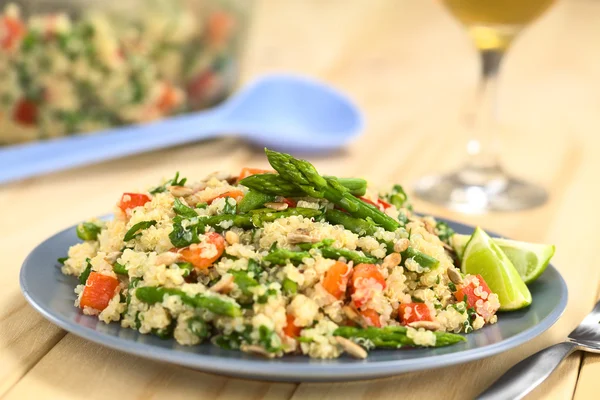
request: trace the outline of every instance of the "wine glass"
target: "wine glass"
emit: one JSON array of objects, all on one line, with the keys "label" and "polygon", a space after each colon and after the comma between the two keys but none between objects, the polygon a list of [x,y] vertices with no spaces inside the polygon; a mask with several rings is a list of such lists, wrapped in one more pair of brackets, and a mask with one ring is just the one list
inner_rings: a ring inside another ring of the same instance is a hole
[{"label": "wine glass", "polygon": [[465,212],[510,211],[532,208],[542,204],[547,200],[547,193],[543,188],[508,174],[502,167],[498,158],[496,142],[498,126],[495,117],[495,103],[497,79],[500,65],[504,55],[518,34],[530,23],[550,7],[555,0],[442,0],[447,9],[465,26],[477,49],[481,60],[481,76],[477,94],[477,105],[474,116],[472,137],[467,144],[468,157],[466,163],[459,169],[454,172],[423,177],[416,183],[415,192],[421,199]]}]

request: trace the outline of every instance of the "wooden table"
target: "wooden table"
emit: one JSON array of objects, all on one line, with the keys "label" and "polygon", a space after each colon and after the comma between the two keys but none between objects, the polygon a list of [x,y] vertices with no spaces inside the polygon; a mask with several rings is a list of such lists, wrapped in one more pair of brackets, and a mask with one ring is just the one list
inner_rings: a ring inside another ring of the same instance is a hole
[{"label": "wooden table", "polygon": [[[487,359],[457,366],[372,381],[330,384],[292,384],[237,380],[152,361],[110,350],[66,333],[41,317],[26,303],[19,290],[18,275],[21,263],[34,246],[55,232],[90,216],[106,213],[122,191],[146,187],[178,170],[186,176],[200,176],[217,169],[237,171],[243,165],[261,166],[266,163],[261,152],[236,139],[215,140],[28,180],[0,187],[0,249],[3,277],[0,281],[0,395],[7,399],[36,398],[51,399],[100,398],[305,399],[463,399],[475,396],[518,360],[565,337],[589,311],[598,296],[600,272],[598,260],[600,213],[598,176],[600,172],[600,0],[563,0],[520,38],[506,59],[500,86],[501,117],[508,127],[503,137],[503,157],[510,169],[548,187],[551,194],[550,202],[540,209],[518,213],[469,216],[415,202],[419,210],[482,226],[520,240],[556,243],[557,251],[554,260],[569,285],[570,299],[566,313],[552,329],[526,345]],[[369,123],[365,135],[345,150],[325,156],[311,157],[321,170],[333,174],[366,176],[378,185],[397,181],[408,185],[426,172],[448,169],[461,161],[464,137],[459,126],[464,101],[476,83],[477,59],[462,29],[432,0],[374,0],[268,0],[258,3],[244,76],[279,70],[294,71],[322,78],[350,93],[363,109]],[[598,399],[600,357],[574,353],[530,398]]]}]

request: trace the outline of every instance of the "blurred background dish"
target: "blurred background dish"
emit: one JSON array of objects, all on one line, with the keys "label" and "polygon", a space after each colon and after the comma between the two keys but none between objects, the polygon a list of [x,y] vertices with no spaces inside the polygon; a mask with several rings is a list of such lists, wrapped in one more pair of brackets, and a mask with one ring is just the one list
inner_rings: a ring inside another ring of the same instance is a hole
[{"label": "blurred background dish", "polygon": [[4,10],[0,17],[0,145],[100,130],[119,125],[145,122],[180,113],[211,107],[226,98],[237,82],[240,55],[252,2],[243,0],[143,0],[90,2],[82,0],[25,0],[14,3],[0,0],[0,9]]}]

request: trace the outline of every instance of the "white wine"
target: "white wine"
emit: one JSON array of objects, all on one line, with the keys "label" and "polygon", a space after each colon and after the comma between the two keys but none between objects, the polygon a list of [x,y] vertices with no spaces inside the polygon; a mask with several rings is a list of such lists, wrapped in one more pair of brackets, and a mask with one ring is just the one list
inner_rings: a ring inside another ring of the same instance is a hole
[{"label": "white wine", "polygon": [[520,30],[538,17],[553,4],[555,0],[441,0],[455,17],[466,26],[478,49],[483,50],[505,50]]}]

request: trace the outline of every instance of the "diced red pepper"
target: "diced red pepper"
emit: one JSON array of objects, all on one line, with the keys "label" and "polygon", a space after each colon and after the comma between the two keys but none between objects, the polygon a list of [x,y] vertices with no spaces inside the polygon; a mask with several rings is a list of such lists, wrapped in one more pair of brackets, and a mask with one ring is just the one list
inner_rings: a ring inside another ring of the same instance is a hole
[{"label": "diced red pepper", "polygon": [[252,175],[261,174],[273,173],[276,171],[271,170],[267,170],[255,168],[244,167],[241,171],[238,180],[241,180],[247,177]]},{"label": "diced red pepper", "polygon": [[363,201],[374,206],[383,211],[392,206],[391,205],[391,204],[383,200],[378,198],[375,202],[367,198],[360,196],[359,198]]},{"label": "diced red pepper", "polygon": [[186,90],[188,98],[193,104],[198,105],[203,104],[204,101],[210,97],[218,83],[218,78],[212,71],[203,71],[189,81],[186,87]]},{"label": "diced red pepper", "polygon": [[101,311],[107,307],[110,301],[115,296],[115,291],[119,284],[118,279],[114,277],[101,274],[94,271],[90,273],[88,278],[79,303],[80,308],[89,307]]},{"label": "diced red pepper", "polygon": [[14,48],[17,44],[20,39],[24,36],[26,31],[24,23],[18,19],[8,16],[4,16],[0,21],[0,47],[6,50]]},{"label": "diced red pepper", "polygon": [[357,308],[361,308],[365,304],[372,298],[375,292],[385,289],[386,285],[385,279],[375,264],[359,264],[354,267],[350,281],[350,291],[353,303]]},{"label": "diced red pepper", "polygon": [[124,193],[118,205],[125,213],[128,209],[132,209],[136,207],[142,206],[151,200],[149,196],[145,194],[139,193]]},{"label": "diced red pepper", "polygon": [[[484,300],[479,294],[479,296],[474,293],[476,288],[475,284],[472,280],[465,285],[458,285],[454,295],[457,301],[464,301],[466,295],[466,303],[469,308],[474,308],[478,300]],[[474,275],[479,281],[479,285],[482,289],[482,291],[487,293],[488,295],[492,293],[488,286],[484,280],[480,275]]]},{"label": "diced red pepper", "polygon": [[406,325],[413,322],[422,321],[433,321],[429,308],[426,304],[422,303],[405,303],[399,305],[399,311],[398,315],[401,322]]},{"label": "diced red pepper", "polygon": [[297,206],[297,202],[292,199],[285,198],[284,197],[283,202],[287,204],[289,208],[295,208]]},{"label": "diced red pepper", "polygon": [[172,86],[168,84],[165,84],[162,92],[159,98],[156,106],[162,114],[167,114],[173,110],[177,106],[178,102],[178,98],[176,89]]},{"label": "diced red pepper", "polygon": [[210,15],[207,22],[206,29],[208,40],[212,45],[220,46],[225,44],[231,35],[235,26],[235,21],[232,15],[223,11],[217,11]]},{"label": "diced red pepper", "polygon": [[323,279],[322,285],[326,291],[336,298],[341,300],[345,295],[347,285],[351,272],[351,268],[345,263],[338,261],[329,268],[326,272]]},{"label": "diced red pepper", "polygon": [[368,326],[379,327],[381,327],[380,315],[375,310],[371,309],[364,309],[366,310],[361,310],[360,313],[362,316],[365,322]]},{"label": "diced red pepper", "polygon": [[214,245],[216,249],[216,253],[214,253],[212,249],[197,244],[193,244],[186,248],[180,249],[179,252],[183,261],[192,263],[197,270],[205,270],[212,266],[214,262],[221,257],[225,249],[225,241],[223,237],[215,232],[206,234],[206,241],[209,243]]},{"label": "diced red pepper", "polygon": [[17,102],[13,111],[13,120],[23,125],[34,125],[37,123],[38,113],[38,107],[36,103],[32,101],[26,99],[22,99]]},{"label": "diced red pepper", "polygon": [[302,327],[299,327],[294,324],[295,317],[291,314],[287,314],[286,319],[287,323],[285,327],[283,329],[284,334],[289,337],[294,338],[299,337],[302,329]]},{"label": "diced red pepper", "polygon": [[238,204],[243,197],[244,197],[244,193],[240,190],[233,190],[226,192],[219,195],[208,201],[208,204],[210,204],[216,199],[229,197],[234,198]]}]

